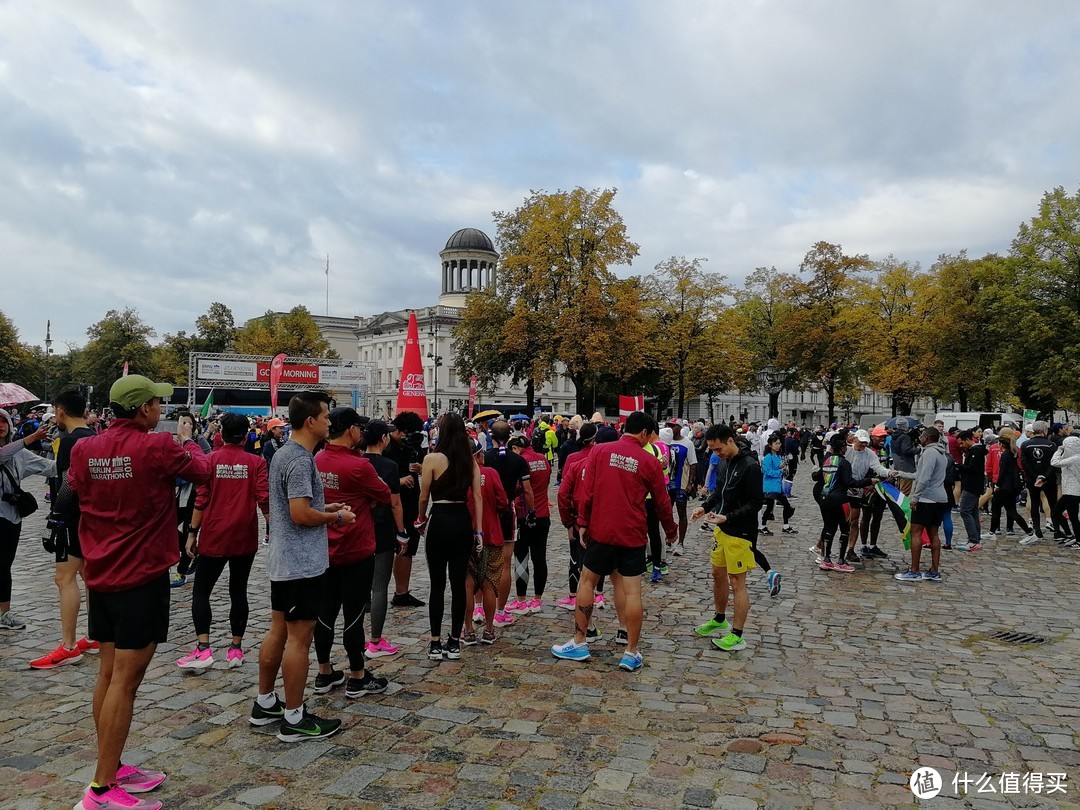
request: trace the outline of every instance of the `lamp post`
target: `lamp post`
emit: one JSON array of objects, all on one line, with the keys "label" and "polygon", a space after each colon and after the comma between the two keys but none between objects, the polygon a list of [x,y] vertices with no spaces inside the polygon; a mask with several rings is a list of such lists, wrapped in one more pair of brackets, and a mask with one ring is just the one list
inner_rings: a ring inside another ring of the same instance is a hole
[{"label": "lamp post", "polygon": [[51,337],[51,320],[47,320],[47,327],[46,336],[44,342],[46,353],[44,368],[45,368],[45,401],[49,403],[49,392],[51,372],[51,356],[53,352],[52,347],[53,341]]},{"label": "lamp post", "polygon": [[429,336],[432,342],[432,350],[426,356],[433,361],[433,388],[434,413],[437,417],[439,413],[438,384],[438,369],[442,364],[442,357],[438,353],[438,326],[433,313],[431,323],[429,327]]},{"label": "lamp post", "polygon": [[778,369],[771,364],[760,369],[756,375],[761,389],[769,395],[768,418],[779,418],[779,395],[791,374],[787,371]]}]

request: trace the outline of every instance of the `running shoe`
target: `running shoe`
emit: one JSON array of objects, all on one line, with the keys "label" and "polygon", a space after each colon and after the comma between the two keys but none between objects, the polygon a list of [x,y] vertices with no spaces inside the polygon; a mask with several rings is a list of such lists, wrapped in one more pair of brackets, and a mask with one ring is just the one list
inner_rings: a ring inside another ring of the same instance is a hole
[{"label": "running shoe", "polygon": [[461,653],[459,640],[448,636],[443,648],[445,655],[448,660],[459,660],[461,657]]},{"label": "running shoe", "polygon": [[844,560],[846,563],[853,565],[858,564],[862,562],[861,558],[852,550],[848,551]]},{"label": "running shoe", "polygon": [[670,572],[670,565],[666,562],[662,562],[660,568],[661,574],[667,576]]},{"label": "running shoe", "polygon": [[767,582],[769,589],[770,596],[774,597],[778,596],[781,590],[781,586],[782,574],[776,570],[771,570],[768,575]]},{"label": "running shoe", "polygon": [[845,562],[841,562],[833,565],[832,570],[839,572],[853,572],[856,570],[855,567]]},{"label": "running shoe", "polygon": [[942,582],[942,577],[940,572],[934,571],[927,571],[922,574],[922,579],[926,581],[938,583]]},{"label": "running shoe", "polygon": [[391,602],[392,606],[397,607],[416,607],[414,608],[424,607],[426,603],[412,595],[409,591],[403,594],[396,594],[392,597]]},{"label": "running shoe", "polygon": [[860,549],[859,554],[861,558],[867,559],[872,558],[871,547],[864,544]]},{"label": "running shoe", "polygon": [[819,569],[826,571],[830,571],[837,570],[837,564],[826,558],[821,558],[818,563]]},{"label": "running shoe", "polygon": [[953,545],[950,543],[944,543],[946,544],[942,544],[941,549],[944,550],[949,551],[953,550]]},{"label": "running shoe", "polygon": [[616,633],[615,639],[615,643],[619,645],[628,645],[628,635],[626,629],[619,629]]},{"label": "running shoe", "polygon": [[283,742],[292,743],[310,740],[323,739],[331,736],[339,731],[341,727],[341,721],[336,719],[323,719],[305,711],[302,719],[299,723],[293,724],[282,718],[277,738]]},{"label": "running shoe", "polygon": [[647,573],[651,574],[653,572],[654,568],[652,561],[648,561],[647,560],[645,569]]},{"label": "running shoe", "polygon": [[494,629],[485,629],[482,635],[481,640],[483,644],[491,645],[495,643],[497,639]]},{"label": "running shoe", "polygon": [[744,649],[746,645],[744,639],[740,636],[733,633],[729,633],[723,637],[718,639],[713,639],[712,643],[717,648],[721,650],[730,652]]},{"label": "running shoe", "polygon": [[440,640],[434,640],[430,642],[428,656],[430,660],[441,661],[444,656],[444,652]]},{"label": "running shoe", "polygon": [[538,598],[533,598],[528,601],[528,613],[532,614],[541,613],[543,606],[542,599]]},{"label": "running shoe", "polygon": [[580,661],[586,660],[590,658],[589,648],[587,643],[577,644],[572,639],[563,644],[551,646],[551,652],[555,657],[563,660]]},{"label": "running shoe", "polygon": [[822,549],[820,544],[812,545],[812,546],[808,547],[808,551],[812,554],[819,557],[822,553]]},{"label": "running shoe", "polygon": [[634,672],[642,668],[643,664],[643,656],[638,652],[631,652],[627,651],[623,655],[618,665],[620,669],[630,672]]},{"label": "running shoe", "polygon": [[82,799],[73,810],[161,810],[163,804],[159,801],[148,801],[139,799],[117,784],[111,784],[104,793],[97,794],[91,787],[87,787]]},{"label": "running shoe", "polygon": [[[473,623],[476,624],[483,623],[485,620],[485,616],[483,607],[478,603],[474,609],[473,616]],[[498,615],[496,613],[496,618]]]},{"label": "running shoe", "polygon": [[167,778],[164,772],[152,770],[144,770],[132,765],[121,764],[116,773],[116,780],[118,785],[129,793],[134,794],[149,792],[161,785]]},{"label": "running shoe", "polygon": [[230,645],[226,654],[226,662],[228,668],[238,668],[244,663],[245,657],[244,653],[241,647]]},{"label": "running shoe", "polygon": [[596,609],[606,609],[606,603],[603,592],[599,592],[594,594],[594,601],[593,603]]},{"label": "running shoe", "polygon": [[391,643],[385,637],[378,639],[377,643],[371,640],[368,641],[365,646],[365,655],[369,658],[375,658],[391,656],[400,652],[400,647]]},{"label": "running shoe", "polygon": [[184,586],[186,583],[186,577],[179,574],[178,572],[172,571],[170,574],[170,587],[175,588]]},{"label": "running shoe", "polygon": [[[508,612],[504,611],[502,612],[496,612],[493,623],[495,627],[505,627],[514,624],[515,620],[513,616]],[[482,611],[480,616],[483,616]]]},{"label": "running shoe", "polygon": [[972,543],[962,543],[957,545],[957,550],[966,551],[971,551],[980,550],[984,547],[979,543]]},{"label": "running shoe", "polygon": [[602,633],[598,628],[593,627],[588,629],[585,635],[585,644],[588,644],[599,641],[603,638]]},{"label": "running shoe", "polygon": [[461,644],[464,646],[475,646],[480,642],[475,632],[466,630],[463,630],[461,638]]},{"label": "running shoe", "polygon": [[1016,536],[1016,532],[1012,529],[1008,529],[1004,534],[1008,537],[1014,537]]},{"label": "running shoe", "polygon": [[1026,547],[1034,544],[1042,540],[1043,538],[1033,533],[1032,533],[1019,540],[1018,545]]},{"label": "running shoe", "polygon": [[75,643],[77,647],[82,653],[98,654],[100,647],[98,641],[91,640],[86,637],[84,637]]},{"label": "running shoe", "polygon": [[176,661],[177,666],[181,668],[200,670],[210,667],[214,662],[212,651],[209,647],[201,650],[197,645],[191,652]]},{"label": "running shoe", "polygon": [[0,630],[22,630],[26,628],[26,623],[10,611],[0,612]]},{"label": "running shoe", "polygon": [[913,571],[909,570],[904,572],[895,574],[894,578],[899,581],[906,582],[915,582],[922,581],[923,577],[921,573]]},{"label": "running shoe", "polygon": [[672,552],[674,556],[683,556],[685,552],[684,542],[678,541],[672,548]]},{"label": "running shoe", "polygon": [[715,617],[708,620],[695,628],[694,632],[701,636],[709,636],[718,631],[727,633],[731,628],[730,622],[725,619],[723,622],[716,622]]},{"label": "running shoe", "polygon": [[275,702],[273,707],[266,709],[260,706],[257,700],[254,703],[252,711],[249,719],[249,723],[254,726],[265,726],[282,720],[285,708],[283,703],[275,696]]},{"label": "running shoe", "polygon": [[313,691],[317,694],[327,694],[333,689],[344,684],[346,679],[345,672],[332,669],[331,673],[327,674],[316,674]]},{"label": "running shoe", "polygon": [[527,614],[529,611],[527,601],[522,599],[516,599],[506,604],[505,611],[514,614]]},{"label": "running shoe", "polygon": [[650,580],[653,583],[660,583],[662,580],[662,576],[661,572],[659,568],[655,568],[652,572]]},{"label": "running shoe", "polygon": [[888,554],[884,552],[878,546],[874,545],[869,547],[868,557],[876,559],[888,559]]},{"label": "running shoe", "polygon": [[764,536],[773,536],[774,533],[766,526],[760,526],[759,533]]},{"label": "running shoe", "polygon": [[797,535],[798,531],[794,527],[790,526],[785,526],[780,530],[784,534],[793,535]]},{"label": "running shoe", "polygon": [[712,524],[706,523],[702,523],[698,529],[703,532],[710,533],[713,531],[714,527]]},{"label": "running shoe", "polygon": [[557,600],[556,605],[561,608],[571,611],[576,609],[576,596],[567,596]]},{"label": "running shoe", "polygon": [[370,671],[366,671],[364,679],[350,678],[348,679],[345,690],[345,696],[351,699],[355,699],[374,694],[385,692],[388,687],[389,683],[387,679],[374,676]]},{"label": "running shoe", "polygon": [[72,649],[66,649],[62,643],[53,651],[45,655],[31,661],[28,665],[33,669],[52,669],[67,664],[74,664],[81,660],[83,656],[81,651],[78,646]]}]

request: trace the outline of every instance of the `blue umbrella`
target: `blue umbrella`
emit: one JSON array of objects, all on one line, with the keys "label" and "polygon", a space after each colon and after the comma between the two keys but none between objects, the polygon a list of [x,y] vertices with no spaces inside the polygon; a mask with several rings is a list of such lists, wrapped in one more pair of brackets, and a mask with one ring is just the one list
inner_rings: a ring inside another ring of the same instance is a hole
[{"label": "blue umbrella", "polygon": [[510,416],[509,421],[531,421],[531,418],[525,415],[521,414]]},{"label": "blue umbrella", "polygon": [[926,427],[915,416],[907,416],[905,417],[893,417],[887,420],[884,424],[886,428],[892,429],[896,430],[896,423],[897,419],[902,418],[906,419],[908,423],[908,429],[919,428]]}]

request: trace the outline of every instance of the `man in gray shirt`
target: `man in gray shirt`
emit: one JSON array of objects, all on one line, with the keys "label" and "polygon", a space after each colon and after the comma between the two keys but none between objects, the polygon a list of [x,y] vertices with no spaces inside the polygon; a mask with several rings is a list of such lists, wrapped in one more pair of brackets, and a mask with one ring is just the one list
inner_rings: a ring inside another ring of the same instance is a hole
[{"label": "man in gray shirt", "polygon": [[[329,398],[324,392],[295,395],[289,402],[290,440],[274,453],[269,472],[271,539],[266,567],[271,581],[271,624],[259,652],[259,693],[248,722],[259,727],[280,721],[278,739],[287,742],[325,738],[339,731],[341,720],[319,718],[306,712],[303,699],[310,666],[310,649],[321,602],[322,577],[329,565],[327,524],[351,524],[356,517],[346,504],[325,504],[322,485],[312,456],[315,447],[329,435]],[[274,690],[279,668],[284,682],[285,704],[280,702]]]},{"label": "man in gray shirt", "polygon": [[[939,562],[941,545],[939,531],[945,512],[949,509],[945,482],[948,465],[947,448],[941,440],[941,434],[935,427],[924,428],[919,440],[922,450],[917,463],[916,476],[910,497],[911,503],[911,568],[906,572],[896,574],[895,578],[901,581],[923,580],[940,583]],[[930,570],[920,574],[920,560],[923,529],[929,538],[932,559]]]}]

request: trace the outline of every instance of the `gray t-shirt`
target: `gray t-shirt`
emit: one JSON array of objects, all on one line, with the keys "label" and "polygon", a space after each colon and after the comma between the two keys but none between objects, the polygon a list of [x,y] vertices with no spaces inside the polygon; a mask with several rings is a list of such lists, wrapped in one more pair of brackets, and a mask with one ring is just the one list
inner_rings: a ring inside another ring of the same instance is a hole
[{"label": "gray t-shirt", "polygon": [[318,475],[313,455],[298,443],[289,441],[274,453],[269,472],[270,543],[267,560],[267,572],[272,581],[286,581],[321,576],[329,566],[328,536],[326,526],[298,526],[291,519],[289,504],[290,498],[309,498],[312,509],[322,510],[325,505],[323,488]]}]

